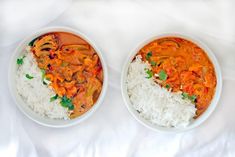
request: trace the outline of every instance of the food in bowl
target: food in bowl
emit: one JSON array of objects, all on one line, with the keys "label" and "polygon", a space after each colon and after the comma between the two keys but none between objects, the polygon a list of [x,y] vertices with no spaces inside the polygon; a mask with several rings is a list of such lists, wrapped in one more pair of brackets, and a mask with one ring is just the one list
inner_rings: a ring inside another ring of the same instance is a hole
[{"label": "food in bowl", "polygon": [[22,55],[17,59],[16,64],[18,65],[16,78],[16,87],[18,93],[27,105],[30,108],[39,115],[53,119],[72,119],[82,115],[92,108],[98,99],[102,90],[103,80],[103,68],[99,57],[94,48],[86,41],[80,37],[71,33],[65,32],[51,32],[42,35],[29,42]]},{"label": "food in bowl", "polygon": [[135,55],[128,68],[126,81],[127,93],[132,106],[142,118],[155,125],[165,127],[185,128],[195,119],[201,116],[206,110],[210,104],[215,93],[217,82],[214,66],[204,50],[194,43],[180,37],[172,37],[161,37],[149,43],[139,50],[137,54]]}]

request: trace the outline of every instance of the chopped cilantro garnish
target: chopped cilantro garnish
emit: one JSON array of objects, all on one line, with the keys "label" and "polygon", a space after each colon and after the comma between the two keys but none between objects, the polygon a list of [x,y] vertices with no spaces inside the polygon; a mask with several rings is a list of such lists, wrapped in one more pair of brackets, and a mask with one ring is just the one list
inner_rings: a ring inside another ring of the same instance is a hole
[{"label": "chopped cilantro garnish", "polygon": [[35,77],[29,75],[29,74],[24,75],[27,77],[25,78],[32,79]]},{"label": "chopped cilantro garnish", "polygon": [[149,75],[145,78],[149,78],[148,79],[152,77],[153,76],[153,72],[151,70],[147,69],[146,70],[146,74]]},{"label": "chopped cilantro garnish", "polygon": [[47,80],[49,79],[45,78],[46,72],[44,69],[41,69],[42,77],[42,82],[44,85],[48,85],[48,84]]},{"label": "chopped cilantro garnish", "polygon": [[37,38],[33,39],[31,42],[30,41],[28,45],[31,46],[33,46],[34,42],[38,39]]},{"label": "chopped cilantro garnish", "polygon": [[170,85],[168,84],[167,83],[165,87],[168,89],[170,88]]},{"label": "chopped cilantro garnish", "polygon": [[44,85],[48,85],[44,80],[43,83]]},{"label": "chopped cilantro garnish", "polygon": [[45,85],[47,85],[51,83],[47,81],[50,81],[50,78],[47,78],[46,75],[46,71],[43,69],[41,69],[42,77],[42,83]]},{"label": "chopped cilantro garnish", "polygon": [[158,64],[154,61],[152,61],[149,63],[153,66],[156,66]]},{"label": "chopped cilantro garnish", "polygon": [[158,75],[159,75],[159,79],[165,81],[166,80],[168,76],[164,70],[161,70]]},{"label": "chopped cilantro garnish", "polygon": [[74,110],[74,105],[72,105],[67,108],[70,110]]},{"label": "chopped cilantro garnish", "polygon": [[69,110],[73,110],[74,109],[74,105],[72,104],[72,100],[68,98],[65,96],[64,95],[61,99],[61,100],[60,104],[64,107],[68,108]]},{"label": "chopped cilantro garnish", "polygon": [[197,96],[195,95],[191,95],[191,97],[188,93],[184,92],[182,94],[182,98],[184,99],[188,99],[192,101],[193,102],[195,102],[197,98]]},{"label": "chopped cilantro garnish", "polygon": [[57,93],[56,95],[50,98],[50,102],[51,102],[57,99],[58,97]]},{"label": "chopped cilantro garnish", "polygon": [[22,57],[17,59],[17,63],[18,65],[22,65],[23,63],[23,59],[26,57],[24,56]]},{"label": "chopped cilantro garnish", "polygon": [[188,98],[189,94],[188,96],[188,93],[183,92],[182,95],[183,100],[184,99]]},{"label": "chopped cilantro garnish", "polygon": [[148,61],[152,55],[152,52],[151,51],[147,53],[146,58]]},{"label": "chopped cilantro garnish", "polygon": [[46,72],[45,71],[44,69],[41,69],[42,77],[43,80],[45,77]]},{"label": "chopped cilantro garnish", "polygon": [[188,98],[193,102],[195,102],[197,98],[197,96],[195,95],[193,95]]}]

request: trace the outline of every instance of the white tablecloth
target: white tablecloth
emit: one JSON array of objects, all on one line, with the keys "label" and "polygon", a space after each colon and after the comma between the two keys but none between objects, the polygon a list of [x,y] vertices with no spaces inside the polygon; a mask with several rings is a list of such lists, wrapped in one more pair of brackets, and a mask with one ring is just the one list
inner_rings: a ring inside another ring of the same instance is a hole
[{"label": "white tablecloth", "polygon": [[[82,0],[78,1],[64,0],[0,0],[0,7],[0,157],[116,157],[206,157],[210,156],[217,157],[235,157],[235,151],[235,29],[235,1],[231,0],[162,0],[129,0],[125,1],[111,0]],[[167,134],[151,131],[140,124],[130,115],[125,106],[120,92],[120,76],[123,64],[130,51],[140,42],[146,38],[162,32],[177,32],[190,34],[206,43],[214,52],[218,59],[223,71],[223,92],[218,106],[210,118],[201,126],[191,131],[177,134]],[[36,30],[48,26],[68,26],[80,30],[92,39],[103,52],[109,68],[109,88],[103,104],[90,118],[80,124],[69,128],[57,129],[42,126],[31,121],[18,110],[9,93],[7,76],[9,60],[15,48],[23,38]]]}]

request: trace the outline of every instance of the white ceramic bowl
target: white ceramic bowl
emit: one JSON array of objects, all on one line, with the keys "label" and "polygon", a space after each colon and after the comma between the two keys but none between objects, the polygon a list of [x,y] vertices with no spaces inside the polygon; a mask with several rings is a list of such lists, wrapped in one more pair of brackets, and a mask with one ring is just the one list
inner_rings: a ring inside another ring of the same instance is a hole
[{"label": "white ceramic bowl", "polygon": [[[222,81],[221,70],[217,60],[212,51],[204,44],[200,41],[194,38],[185,35],[179,34],[170,33],[168,34],[164,34],[155,36],[146,40],[142,42],[132,51],[125,64],[122,72],[121,83],[122,96],[123,96],[126,106],[131,114],[133,115],[135,119],[145,126],[155,131],[166,132],[180,132],[192,129],[198,126],[204,122],[212,113],[215,109],[218,103],[221,94],[222,86]],[[179,37],[190,41],[196,44],[200,47],[205,51],[212,62],[214,66],[217,79],[217,84],[215,93],[210,105],[209,106],[205,112],[195,120],[194,120],[185,128],[181,129],[173,128],[175,127],[170,128],[154,125],[146,120],[140,116],[138,112],[134,109],[130,101],[129,97],[127,93],[127,88],[126,83],[127,73],[129,65],[139,50],[144,46],[152,41],[156,39],[162,38],[163,37]]]},{"label": "white ceramic bowl", "polygon": [[[83,121],[90,116],[95,112],[102,102],[105,96],[107,89],[108,81],[108,77],[107,66],[104,59],[103,55],[96,45],[86,36],[82,33],[76,30],[70,28],[64,27],[49,27],[41,30],[31,35],[21,42],[16,49],[11,59],[9,67],[8,82],[9,80],[9,87],[11,94],[14,99],[17,106],[26,116],[36,122],[45,126],[54,127],[64,127],[71,126]],[[102,89],[101,93],[97,101],[91,109],[82,115],[74,119],[68,120],[57,120],[53,119],[45,118],[37,114],[28,107],[19,95],[16,90],[16,85],[15,76],[17,68],[17,66],[16,61],[19,56],[22,56],[23,51],[29,42],[36,38],[37,37],[50,32],[66,32],[71,33],[77,35],[88,42],[96,51],[101,61],[103,69],[104,74],[103,72],[104,77]]]}]

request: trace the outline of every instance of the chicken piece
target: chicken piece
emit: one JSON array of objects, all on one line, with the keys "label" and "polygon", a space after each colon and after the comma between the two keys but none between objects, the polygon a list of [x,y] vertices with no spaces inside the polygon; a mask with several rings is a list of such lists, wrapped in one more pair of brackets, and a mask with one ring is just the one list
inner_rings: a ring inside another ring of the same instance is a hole
[{"label": "chicken piece", "polygon": [[215,87],[216,83],[216,79],[213,75],[212,73],[207,73],[204,78],[205,82],[204,80],[204,85],[207,87],[211,88]]},{"label": "chicken piece", "polygon": [[82,63],[78,56],[79,54],[76,52],[75,51],[71,52],[68,56],[68,54],[60,53],[62,52],[57,53],[59,59],[71,64],[77,65],[81,65]]},{"label": "chicken piece", "polygon": [[193,65],[189,67],[189,71],[194,72],[196,74],[197,74],[198,77],[202,77],[203,71],[203,66],[199,64],[193,64]]},{"label": "chicken piece", "polygon": [[71,88],[67,88],[66,90],[66,94],[68,98],[72,98],[77,92],[77,87],[73,86]]},{"label": "chicken piece", "polygon": [[70,116],[70,118],[74,118],[81,115],[86,112],[86,111],[90,109],[90,107],[94,105],[92,96],[86,96],[86,91],[82,91],[84,92],[81,92],[78,94],[73,98],[73,102],[74,106],[75,106],[74,111]]},{"label": "chicken piece", "polygon": [[76,72],[74,76],[76,81],[80,84],[85,82],[86,80],[86,78],[82,72],[77,72],[77,74]]}]

